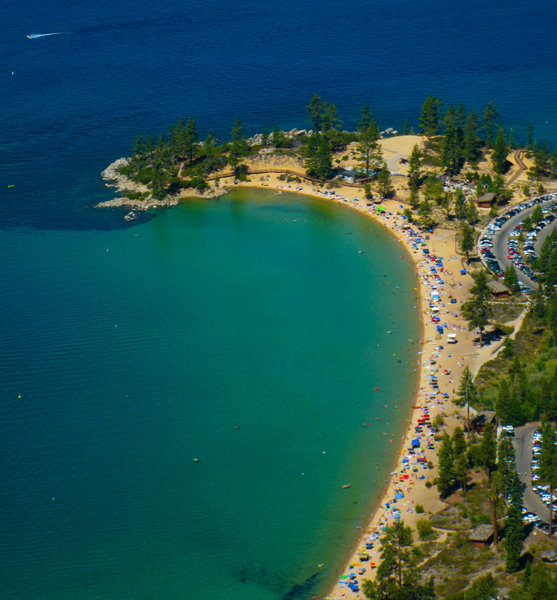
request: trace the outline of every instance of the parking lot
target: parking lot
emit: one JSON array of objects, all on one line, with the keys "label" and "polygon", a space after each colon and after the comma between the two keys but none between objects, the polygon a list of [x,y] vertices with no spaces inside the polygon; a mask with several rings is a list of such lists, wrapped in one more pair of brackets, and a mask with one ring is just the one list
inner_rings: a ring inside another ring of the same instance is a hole
[{"label": "parking lot", "polygon": [[[514,264],[521,290],[525,293],[537,288],[537,276],[531,266],[531,262],[535,259],[544,238],[557,226],[557,193],[552,193],[541,197],[524,202],[512,208],[502,215],[489,222],[478,238],[478,252],[484,265],[500,277],[504,277],[504,271],[510,264]],[[544,213],[544,218],[528,233],[523,232],[524,244],[521,253],[518,239],[521,232],[524,219],[532,214],[539,203]]]},{"label": "parking lot", "polygon": [[515,449],[516,459],[516,466],[521,482],[525,484],[523,516],[525,522],[532,523],[543,531],[548,531],[549,515],[549,496],[546,489],[542,489],[536,473],[537,469],[537,457],[541,440],[541,434],[538,430],[539,424],[531,423],[514,429],[513,445]]}]

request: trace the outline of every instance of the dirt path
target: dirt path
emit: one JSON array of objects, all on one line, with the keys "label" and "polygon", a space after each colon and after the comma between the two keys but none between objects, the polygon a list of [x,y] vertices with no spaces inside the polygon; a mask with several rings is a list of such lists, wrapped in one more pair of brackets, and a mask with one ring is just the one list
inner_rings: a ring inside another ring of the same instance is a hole
[{"label": "dirt path", "polygon": [[520,175],[526,170],[526,166],[522,160],[525,151],[521,149],[517,149],[514,155],[514,159],[516,162],[518,169],[509,180],[506,184],[506,187],[509,188]]}]

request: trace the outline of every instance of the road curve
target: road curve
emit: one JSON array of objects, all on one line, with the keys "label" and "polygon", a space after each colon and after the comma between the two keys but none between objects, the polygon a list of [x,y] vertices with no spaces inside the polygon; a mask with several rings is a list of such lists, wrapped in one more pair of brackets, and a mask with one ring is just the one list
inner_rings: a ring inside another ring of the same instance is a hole
[{"label": "road curve", "polygon": [[535,514],[541,518],[545,523],[549,523],[549,507],[543,503],[539,497],[532,488],[532,478],[533,434],[540,425],[537,423],[529,423],[514,429],[513,445],[515,449],[516,467],[520,480],[525,486],[523,498],[523,504],[528,511]]}]

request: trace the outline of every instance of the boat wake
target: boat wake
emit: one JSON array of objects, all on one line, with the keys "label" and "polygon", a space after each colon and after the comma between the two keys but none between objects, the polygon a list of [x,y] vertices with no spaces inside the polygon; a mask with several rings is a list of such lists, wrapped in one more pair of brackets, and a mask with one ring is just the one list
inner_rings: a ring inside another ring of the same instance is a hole
[{"label": "boat wake", "polygon": [[29,34],[28,33],[27,38],[32,39],[40,38],[49,36],[62,35],[63,35],[67,32],[53,32],[51,33],[45,33]]}]

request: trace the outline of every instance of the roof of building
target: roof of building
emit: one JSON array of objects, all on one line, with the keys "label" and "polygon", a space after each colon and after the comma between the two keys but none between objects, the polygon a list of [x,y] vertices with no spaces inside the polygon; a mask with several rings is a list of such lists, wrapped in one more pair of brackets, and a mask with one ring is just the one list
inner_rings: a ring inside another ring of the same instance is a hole
[{"label": "roof of building", "polygon": [[493,525],[489,524],[481,524],[471,531],[468,537],[469,541],[487,542],[494,532]]},{"label": "roof of building", "polygon": [[497,294],[506,293],[510,293],[509,289],[500,281],[498,280],[489,280],[487,283],[488,286],[492,292],[492,293]]},{"label": "roof of building", "polygon": [[472,422],[475,424],[483,424],[491,422],[495,419],[496,415],[496,411],[489,411],[485,410],[487,411],[482,411],[477,413]]}]

